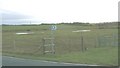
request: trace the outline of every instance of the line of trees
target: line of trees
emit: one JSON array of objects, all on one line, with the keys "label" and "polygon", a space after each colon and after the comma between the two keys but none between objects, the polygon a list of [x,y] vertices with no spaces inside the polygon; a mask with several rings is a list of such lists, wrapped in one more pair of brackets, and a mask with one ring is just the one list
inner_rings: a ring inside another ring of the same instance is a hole
[{"label": "line of trees", "polygon": [[[105,29],[116,28],[120,28],[119,24],[120,22],[106,22],[96,23],[94,24],[90,23],[78,22],[74,22],[70,23],[66,22],[67,23],[64,22],[60,23],[56,23],[58,24],[50,23],[52,24],[48,23],[50,24],[45,23],[37,24],[22,24],[18,26],[29,26],[27,25],[32,26],[34,26],[39,25],[37,26],[42,25],[71,25],[84,26],[95,26],[99,29]],[[4,26],[8,26],[12,24],[10,24],[1,24]]]},{"label": "line of trees", "polygon": [[96,23],[95,25],[100,29],[112,29],[110,28],[114,29],[112,28],[118,28],[119,24],[119,22],[104,22],[102,23]]}]

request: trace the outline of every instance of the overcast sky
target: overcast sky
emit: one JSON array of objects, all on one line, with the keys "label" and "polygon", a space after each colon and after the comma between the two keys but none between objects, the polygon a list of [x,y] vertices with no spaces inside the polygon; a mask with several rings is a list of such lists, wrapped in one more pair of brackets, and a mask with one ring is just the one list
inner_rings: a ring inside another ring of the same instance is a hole
[{"label": "overcast sky", "polygon": [[0,3],[1,7],[0,8],[6,10],[8,10],[16,12],[27,15],[34,16],[32,17],[36,20],[40,20],[42,22],[57,22],[55,23],[64,22],[89,22],[94,23],[101,22],[105,22],[118,21],[118,4],[119,0],[1,0]]}]

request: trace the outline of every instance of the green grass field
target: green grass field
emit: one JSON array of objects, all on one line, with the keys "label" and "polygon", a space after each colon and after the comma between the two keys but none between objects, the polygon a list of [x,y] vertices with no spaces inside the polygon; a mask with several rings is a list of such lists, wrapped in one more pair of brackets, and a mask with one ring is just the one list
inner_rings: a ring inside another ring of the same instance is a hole
[{"label": "green grass field", "polygon": [[[117,40],[118,30],[116,29],[99,29],[95,26],[88,26],[70,25],[57,25],[57,29],[58,28],[54,33],[55,37],[55,42],[54,40],[55,46],[55,55],[49,54],[43,55],[43,50],[42,45],[43,47],[43,43],[42,39],[45,38],[49,38],[51,37],[51,33],[50,26],[52,25],[41,25],[37,26],[2,26],[2,43],[3,55],[15,56],[19,57],[37,59],[51,60],[56,61],[65,62],[82,63],[92,64],[107,65],[118,65],[118,54]],[[84,48],[88,49],[82,53],[81,40],[81,33],[75,33],[71,31],[75,31],[77,30],[92,30],[89,32],[82,33],[83,38],[83,42]],[[35,33],[34,34],[28,35],[17,35],[14,33],[20,32],[24,32],[29,31],[28,30]]]},{"label": "green grass field", "polygon": [[55,55],[48,54],[44,55],[37,55],[39,54],[35,55],[31,54],[17,53],[3,53],[3,55],[16,57],[30,59],[45,60],[49,61],[64,62],[73,63],[88,64],[100,65],[111,66],[117,66],[118,64],[118,48],[116,47],[107,47],[103,48],[97,48],[89,49],[88,51],[82,52],[75,52],[66,54],[58,55],[55,54]]}]

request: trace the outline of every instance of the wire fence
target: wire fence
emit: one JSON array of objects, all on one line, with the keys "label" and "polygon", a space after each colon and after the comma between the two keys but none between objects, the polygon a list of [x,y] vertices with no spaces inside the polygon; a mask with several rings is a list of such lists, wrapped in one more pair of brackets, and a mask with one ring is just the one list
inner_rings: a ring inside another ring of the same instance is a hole
[{"label": "wire fence", "polygon": [[[117,35],[113,35],[109,36],[105,36],[89,37],[83,36],[83,38],[80,37],[82,36],[71,37],[73,36],[68,36],[63,39],[62,35],[61,37],[58,37],[56,36],[53,42],[54,42],[54,48],[55,54],[64,54],[74,52],[81,52],[86,51],[91,48],[106,47],[114,47],[118,46],[118,39]],[[26,39],[22,38],[24,39],[15,39],[10,41],[12,42],[6,43],[8,44],[2,43],[4,44],[3,49],[3,51],[17,53],[36,54],[42,54],[40,55],[44,54],[44,45],[46,44],[50,44],[51,42],[51,41],[46,39],[46,42],[43,42],[43,38],[39,39]],[[46,47],[46,51],[50,51],[51,47]]]},{"label": "wire fence", "polygon": [[107,36],[99,37],[98,40],[99,46],[98,44],[99,47],[112,46],[118,46],[118,39],[117,35],[112,35],[114,36]]}]

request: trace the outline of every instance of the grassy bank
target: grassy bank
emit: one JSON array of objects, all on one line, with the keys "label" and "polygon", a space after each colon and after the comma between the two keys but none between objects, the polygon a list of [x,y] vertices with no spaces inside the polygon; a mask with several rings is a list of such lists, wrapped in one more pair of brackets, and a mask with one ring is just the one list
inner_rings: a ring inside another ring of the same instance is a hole
[{"label": "grassy bank", "polygon": [[23,58],[29,59],[44,60],[52,61],[63,62],[77,63],[84,64],[91,64],[104,65],[117,66],[118,64],[118,51],[117,47],[108,47],[110,48],[106,47],[108,48],[104,47],[106,48],[100,48],[88,49],[87,51],[83,52],[79,52],[66,54],[60,55],[52,55],[48,54],[44,55],[41,56],[41,55],[24,54],[18,54],[12,53],[14,54],[10,53],[12,54],[8,53],[3,53],[3,55],[10,56],[18,57]]}]

